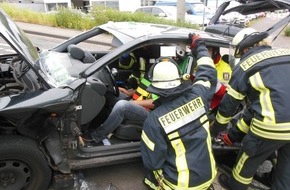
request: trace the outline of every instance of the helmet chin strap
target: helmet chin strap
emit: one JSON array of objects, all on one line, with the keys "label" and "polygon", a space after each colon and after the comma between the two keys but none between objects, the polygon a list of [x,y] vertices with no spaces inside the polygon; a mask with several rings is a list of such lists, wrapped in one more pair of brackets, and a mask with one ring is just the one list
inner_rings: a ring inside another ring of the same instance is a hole
[{"label": "helmet chin strap", "polygon": [[157,82],[169,82],[177,80],[184,80],[185,81],[190,79],[190,75],[188,74],[183,74],[183,75],[179,77],[174,79],[162,80],[151,80],[152,83]]}]

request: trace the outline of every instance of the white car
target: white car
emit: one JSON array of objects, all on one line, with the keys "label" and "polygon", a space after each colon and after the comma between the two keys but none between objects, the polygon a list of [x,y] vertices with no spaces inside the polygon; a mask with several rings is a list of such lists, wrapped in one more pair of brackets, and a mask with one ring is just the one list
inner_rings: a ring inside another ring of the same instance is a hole
[{"label": "white car", "polygon": [[[171,20],[176,21],[177,19],[177,7],[173,6],[144,6],[135,10],[135,12],[142,12],[150,14],[154,16],[160,17]],[[185,14],[185,21],[190,22],[188,23],[196,24],[202,26],[202,25],[206,26],[208,24],[209,20],[205,17],[198,15],[190,15],[186,13]]]},{"label": "white car", "polygon": [[245,27],[249,24],[250,20],[248,17],[237,12],[231,12],[225,15],[221,15],[219,22],[222,23],[226,23],[236,25],[241,27]]}]

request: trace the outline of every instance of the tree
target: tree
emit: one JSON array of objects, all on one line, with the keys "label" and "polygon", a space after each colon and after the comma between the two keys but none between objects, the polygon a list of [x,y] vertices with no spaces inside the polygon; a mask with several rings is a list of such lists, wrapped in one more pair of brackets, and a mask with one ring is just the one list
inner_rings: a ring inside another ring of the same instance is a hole
[{"label": "tree", "polygon": [[185,20],[185,0],[177,0],[177,21],[181,21],[184,22]]}]

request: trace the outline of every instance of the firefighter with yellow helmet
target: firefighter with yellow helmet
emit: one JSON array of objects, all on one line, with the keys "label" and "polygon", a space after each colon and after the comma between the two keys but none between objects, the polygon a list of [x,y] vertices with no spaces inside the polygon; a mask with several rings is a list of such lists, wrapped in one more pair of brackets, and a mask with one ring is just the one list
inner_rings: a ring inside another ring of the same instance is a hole
[{"label": "firefighter with yellow helmet", "polygon": [[145,171],[145,182],[151,189],[210,189],[213,181],[216,175],[216,168],[211,146],[211,139],[209,129],[209,123],[207,115],[210,105],[210,101],[214,93],[217,82],[217,73],[215,67],[203,40],[198,35],[192,34],[190,36],[192,54],[197,57],[197,72],[194,84],[184,81],[188,76],[182,76],[179,66],[171,59],[163,59],[158,63],[152,66],[149,72],[149,78],[151,84],[147,90],[152,93],[156,94],[160,97],[154,103],[159,106],[150,113],[144,123],[143,127],[141,145],[141,153]]}]

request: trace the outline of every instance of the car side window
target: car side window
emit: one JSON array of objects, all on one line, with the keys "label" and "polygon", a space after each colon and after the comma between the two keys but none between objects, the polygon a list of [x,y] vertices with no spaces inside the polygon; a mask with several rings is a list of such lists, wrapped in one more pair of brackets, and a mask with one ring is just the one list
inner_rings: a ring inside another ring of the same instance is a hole
[{"label": "car side window", "polygon": [[154,8],[152,9],[152,13],[154,16],[158,16],[161,14],[159,13],[166,15],[163,10],[162,10],[158,8]]},{"label": "car side window", "polygon": [[146,13],[151,14],[152,8],[143,8],[138,11]]}]

